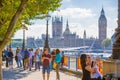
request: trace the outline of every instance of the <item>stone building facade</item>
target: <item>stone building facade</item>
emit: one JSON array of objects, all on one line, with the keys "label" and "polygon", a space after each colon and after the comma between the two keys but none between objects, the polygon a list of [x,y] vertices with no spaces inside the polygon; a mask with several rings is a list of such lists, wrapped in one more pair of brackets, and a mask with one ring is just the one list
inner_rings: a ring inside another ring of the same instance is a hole
[{"label": "stone building facade", "polygon": [[[98,28],[99,32],[98,30],[99,36],[98,34],[99,38],[98,39],[91,37],[92,38],[87,38],[87,34],[86,29],[85,31],[84,29],[83,38],[79,38],[77,34],[76,36],[76,33],[72,33],[70,30],[68,20],[67,20],[66,24],[65,28],[66,27],[65,31],[63,31],[63,18],[61,17],[53,17],[52,20],[52,38],[49,37],[49,43],[50,47],[57,48],[73,47],[88,46],[93,46],[94,49],[94,47],[97,48],[101,48],[101,43],[105,38],[106,40],[107,34],[107,18],[106,20],[104,9],[102,8],[100,16],[98,22]],[[36,42],[38,47],[42,47],[44,46],[45,36],[45,35],[43,36],[42,34],[42,39],[37,39]],[[30,44],[32,44],[28,46],[34,45],[33,44],[33,40],[35,39],[28,38],[27,42]],[[38,45],[39,44],[41,45]]]}]

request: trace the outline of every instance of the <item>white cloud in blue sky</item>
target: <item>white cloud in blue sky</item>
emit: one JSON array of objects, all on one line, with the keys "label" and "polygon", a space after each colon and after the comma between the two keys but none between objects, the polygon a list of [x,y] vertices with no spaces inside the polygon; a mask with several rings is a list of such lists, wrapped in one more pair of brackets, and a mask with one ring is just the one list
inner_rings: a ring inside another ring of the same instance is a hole
[{"label": "white cloud in blue sky", "polygon": [[[98,21],[102,7],[103,6],[107,20],[108,25],[107,28],[107,36],[110,38],[114,31],[114,30],[117,26],[117,8],[118,10],[117,5],[118,5],[117,1],[119,0],[63,0],[62,5],[59,9],[60,9],[60,12],[55,11],[54,13],[51,13],[51,16],[60,15],[58,16],[63,16],[64,23],[63,24],[63,32],[66,27],[66,20],[68,19],[71,32],[75,32],[81,37],[83,37],[83,33],[84,29],[85,29],[87,33],[87,37],[92,37],[90,36],[97,37],[98,37]],[[27,37],[32,36],[33,38],[33,36],[37,38],[38,37],[40,37],[42,33],[45,33],[46,29],[46,21],[44,20],[36,20],[34,25],[30,26],[29,25],[29,29],[30,30],[26,31],[26,35]],[[17,32],[16,33],[14,38],[22,38],[22,30],[20,30]],[[49,21],[49,31],[50,35],[52,34],[52,30],[51,21]]]}]

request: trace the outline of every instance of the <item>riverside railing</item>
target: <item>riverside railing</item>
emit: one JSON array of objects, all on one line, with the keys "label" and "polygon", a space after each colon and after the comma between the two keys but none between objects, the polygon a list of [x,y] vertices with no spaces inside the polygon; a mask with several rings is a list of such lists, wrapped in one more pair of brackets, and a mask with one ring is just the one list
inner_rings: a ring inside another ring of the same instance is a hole
[{"label": "riverside railing", "polygon": [[[63,62],[63,68],[65,68],[69,70],[75,71],[79,72],[77,71],[82,72],[82,70],[80,60],[80,56],[78,55],[64,55],[63,58],[64,59]],[[97,63],[101,64],[99,65],[103,65],[103,60],[99,60],[101,61]],[[99,67],[99,70],[102,75],[102,69],[103,68]]]}]

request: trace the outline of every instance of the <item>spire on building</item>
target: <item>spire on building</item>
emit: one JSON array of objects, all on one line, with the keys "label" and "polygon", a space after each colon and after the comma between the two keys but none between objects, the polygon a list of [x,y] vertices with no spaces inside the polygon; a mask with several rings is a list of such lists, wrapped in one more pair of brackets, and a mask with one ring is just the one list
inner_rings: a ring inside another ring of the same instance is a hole
[{"label": "spire on building", "polygon": [[104,8],[102,7],[101,13],[100,16],[100,20],[102,18],[106,18],[105,15]]},{"label": "spire on building", "polygon": [[70,29],[69,28],[68,21],[67,19],[66,28]]},{"label": "spire on building", "polygon": [[83,38],[86,39],[86,30],[84,30]]},{"label": "spire on building", "polygon": [[66,28],[64,34],[70,34],[69,24],[68,23],[68,19],[66,23]]},{"label": "spire on building", "polygon": [[61,22],[63,22],[63,17],[61,17]]},{"label": "spire on building", "polygon": [[105,15],[104,12],[104,10],[102,6],[101,15]]}]

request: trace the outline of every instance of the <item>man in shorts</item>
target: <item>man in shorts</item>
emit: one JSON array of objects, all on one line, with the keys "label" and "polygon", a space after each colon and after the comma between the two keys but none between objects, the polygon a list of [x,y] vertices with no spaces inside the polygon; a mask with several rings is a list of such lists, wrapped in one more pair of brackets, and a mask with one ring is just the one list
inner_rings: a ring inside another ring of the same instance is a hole
[{"label": "man in shorts", "polygon": [[43,73],[43,80],[45,80],[45,73],[47,70],[47,80],[49,80],[50,70],[50,63],[52,59],[51,55],[48,53],[48,49],[46,47],[43,52],[42,58],[43,66],[42,75]]}]

